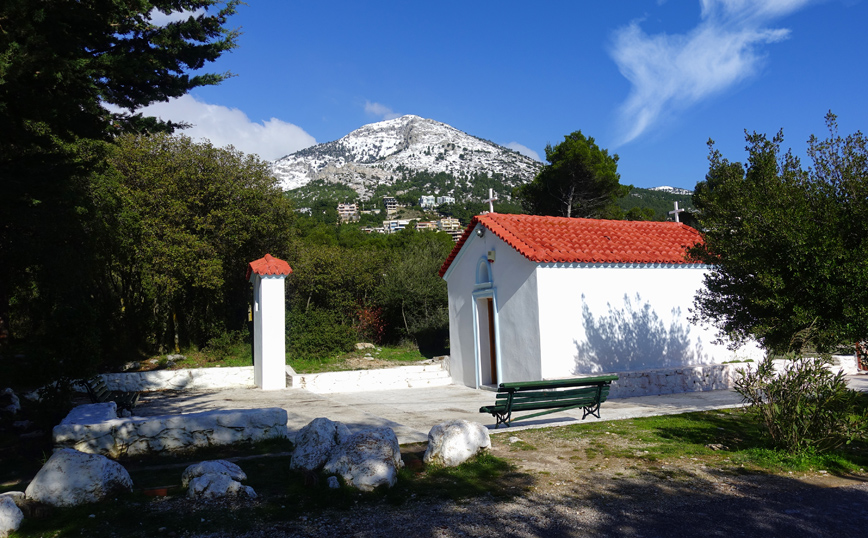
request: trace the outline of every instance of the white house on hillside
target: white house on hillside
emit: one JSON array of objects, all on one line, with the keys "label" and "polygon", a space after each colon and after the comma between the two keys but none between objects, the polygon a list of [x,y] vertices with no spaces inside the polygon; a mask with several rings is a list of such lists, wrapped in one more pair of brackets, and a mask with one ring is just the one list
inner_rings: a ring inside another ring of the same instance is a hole
[{"label": "white house on hillside", "polygon": [[450,324],[450,371],[454,382],[477,388],[502,382],[535,380],[713,364],[740,358],[761,358],[762,352],[754,345],[735,352],[715,343],[715,330],[690,324],[688,317],[695,293],[701,288],[708,267],[686,261],[685,248],[702,240],[698,232],[682,223],[615,221],[490,213],[475,217],[440,270],[440,275],[447,281]]}]

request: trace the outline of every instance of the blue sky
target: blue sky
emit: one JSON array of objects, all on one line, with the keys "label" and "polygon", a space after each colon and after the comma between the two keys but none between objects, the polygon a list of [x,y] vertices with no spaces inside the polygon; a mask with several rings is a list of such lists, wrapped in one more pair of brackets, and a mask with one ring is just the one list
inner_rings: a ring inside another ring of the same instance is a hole
[{"label": "blue sky", "polygon": [[829,109],[838,115],[842,134],[868,129],[868,0],[623,0],[616,2],[561,1],[535,2],[446,0],[435,3],[370,1],[294,2],[279,0],[249,0],[228,23],[242,32],[238,48],[209,66],[208,71],[232,71],[236,76],[215,87],[200,88],[177,101],[151,106],[145,112],[196,125],[187,134],[235,147],[271,160],[316,143],[334,140],[365,124],[409,113],[446,123],[476,136],[543,158],[546,143],[555,144],[578,129],[618,156],[621,182],[643,188],[664,185],[691,188],[707,173],[707,139],[712,138],[727,159],[744,160],[744,129],[772,134],[783,128],[786,145],[802,156],[810,134],[825,135],[824,116]]}]

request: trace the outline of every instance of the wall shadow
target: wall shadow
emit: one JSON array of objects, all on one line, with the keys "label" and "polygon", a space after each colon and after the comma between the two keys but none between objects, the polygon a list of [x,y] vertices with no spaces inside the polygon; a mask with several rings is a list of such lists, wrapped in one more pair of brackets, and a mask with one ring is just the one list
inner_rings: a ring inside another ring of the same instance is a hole
[{"label": "wall shadow", "polygon": [[672,319],[668,327],[647,300],[644,304],[639,293],[632,298],[625,294],[622,305],[614,306],[607,302],[608,311],[605,315],[594,316],[582,295],[582,317],[585,330],[585,341],[573,340],[576,348],[574,375],[594,373],[633,371],[700,364],[709,361],[700,338],[691,339],[688,322],[678,307],[671,309]]}]

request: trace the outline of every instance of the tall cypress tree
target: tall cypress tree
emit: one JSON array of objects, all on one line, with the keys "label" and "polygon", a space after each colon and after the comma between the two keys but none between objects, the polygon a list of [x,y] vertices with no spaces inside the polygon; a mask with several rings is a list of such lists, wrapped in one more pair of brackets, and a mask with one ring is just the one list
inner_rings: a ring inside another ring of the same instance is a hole
[{"label": "tall cypress tree", "polygon": [[[93,226],[89,176],[104,162],[100,145],[122,132],[170,131],[179,125],[143,117],[135,111],[154,102],[180,96],[196,87],[217,84],[231,74],[198,73],[207,64],[235,46],[238,33],[224,26],[237,7],[238,1],[195,0],[4,0],[0,5],[0,209],[0,346],[9,341],[10,328],[24,327],[68,335],[63,352],[73,355],[90,356],[99,338],[83,328],[88,319],[97,324],[101,281],[94,271],[100,263],[95,251],[100,232]],[[10,318],[10,302],[16,302],[18,311],[27,311],[20,324]],[[114,105],[126,111],[113,114],[102,105]],[[173,15],[166,24],[155,24],[154,18]],[[26,310],[22,300],[39,306]]]}]

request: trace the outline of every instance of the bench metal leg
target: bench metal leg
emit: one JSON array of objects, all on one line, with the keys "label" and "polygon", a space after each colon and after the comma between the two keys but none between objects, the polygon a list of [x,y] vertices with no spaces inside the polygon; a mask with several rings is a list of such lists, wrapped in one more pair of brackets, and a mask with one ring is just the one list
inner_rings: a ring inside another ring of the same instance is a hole
[{"label": "bench metal leg", "polygon": [[598,401],[594,406],[588,406],[583,408],[583,414],[582,421],[589,415],[594,416],[599,419],[601,418],[599,413],[600,409],[600,402]]}]

